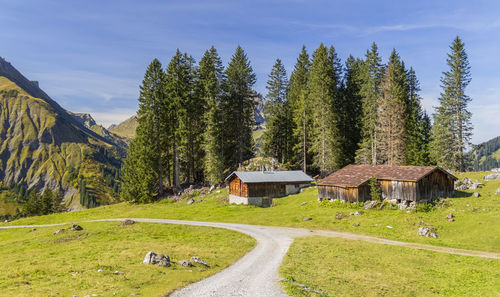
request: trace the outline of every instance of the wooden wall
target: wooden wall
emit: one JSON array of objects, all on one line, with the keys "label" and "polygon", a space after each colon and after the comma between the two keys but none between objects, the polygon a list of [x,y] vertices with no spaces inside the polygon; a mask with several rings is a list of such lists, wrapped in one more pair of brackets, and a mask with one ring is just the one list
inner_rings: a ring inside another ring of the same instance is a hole
[{"label": "wooden wall", "polygon": [[229,185],[230,189],[230,194],[243,197],[249,197],[248,194],[249,193],[248,189],[248,185],[244,183],[237,177],[235,177],[230,183]]},{"label": "wooden wall", "polygon": [[382,180],[378,180],[382,191],[382,195],[384,199],[392,200],[392,199],[412,201],[417,201],[417,197],[416,193],[417,191],[417,187],[416,182],[408,181],[383,180]]},{"label": "wooden wall", "polygon": [[332,186],[318,186],[318,190],[319,198],[322,199],[338,199],[353,202],[358,202],[358,188],[347,188]]},{"label": "wooden wall", "polygon": [[449,197],[453,195],[454,191],[454,179],[447,174],[439,170],[436,170],[427,176],[423,178],[418,182],[417,189],[417,193],[418,201],[427,201],[441,197]]}]

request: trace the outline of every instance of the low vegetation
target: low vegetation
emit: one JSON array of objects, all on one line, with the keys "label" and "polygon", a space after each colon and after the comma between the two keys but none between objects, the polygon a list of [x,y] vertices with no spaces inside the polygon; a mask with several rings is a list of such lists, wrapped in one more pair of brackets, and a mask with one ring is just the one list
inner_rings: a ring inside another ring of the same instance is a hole
[{"label": "low vegetation", "polygon": [[282,282],[287,292],[293,296],[497,296],[500,291],[500,261],[497,260],[445,254],[422,250],[409,250],[408,248],[334,238],[309,237],[296,239],[289,250],[280,269],[280,274],[287,280]]},{"label": "low vegetation", "polygon": [[[2,260],[0,267],[0,291],[2,296],[83,296],[95,294],[99,296],[128,296],[134,293],[143,296],[165,296],[174,290],[207,277],[225,268],[254,247],[256,241],[249,236],[229,230],[201,227],[140,223],[121,227],[118,222],[81,223],[83,231],[64,231],[54,236],[55,231],[69,226],[59,226],[40,228],[32,230],[26,228],[0,230],[0,256]],[[169,255],[173,263],[172,268],[141,264],[148,250]],[[193,256],[199,257],[212,266],[208,268],[198,265],[190,268],[184,267],[175,262],[182,260],[188,260]]]}]

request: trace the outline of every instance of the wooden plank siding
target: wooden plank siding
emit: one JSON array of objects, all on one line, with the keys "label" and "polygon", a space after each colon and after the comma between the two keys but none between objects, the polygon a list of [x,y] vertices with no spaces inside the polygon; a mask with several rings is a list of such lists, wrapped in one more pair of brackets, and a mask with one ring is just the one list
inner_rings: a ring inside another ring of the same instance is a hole
[{"label": "wooden plank siding", "polygon": [[248,194],[249,193],[248,189],[248,185],[244,183],[237,177],[235,177],[230,183],[230,194],[243,197],[249,197]]},{"label": "wooden plank siding", "polygon": [[386,180],[378,180],[382,191],[382,197],[385,199],[391,200],[395,199],[398,200],[417,201],[417,194],[416,196],[417,188],[417,183],[413,181],[408,181]]},{"label": "wooden plank siding", "polygon": [[348,188],[332,186],[318,186],[318,190],[319,198],[322,199],[338,199],[353,202],[357,202],[358,200],[358,188],[348,187]]},{"label": "wooden plank siding", "polygon": [[444,173],[440,171],[434,171],[434,172],[424,177],[418,181],[417,190],[418,201],[429,201],[441,197],[449,197],[453,195],[454,191],[454,180],[451,176]]}]

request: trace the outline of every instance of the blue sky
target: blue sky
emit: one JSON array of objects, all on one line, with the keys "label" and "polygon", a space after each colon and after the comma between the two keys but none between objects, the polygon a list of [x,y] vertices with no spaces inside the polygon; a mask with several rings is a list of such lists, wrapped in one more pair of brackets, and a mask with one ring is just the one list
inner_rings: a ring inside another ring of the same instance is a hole
[{"label": "blue sky", "polygon": [[467,93],[473,100],[470,105],[474,128],[473,143],[478,143],[500,135],[500,58],[500,3],[496,1],[267,1],[25,1],[0,1],[0,56],[4,57],[30,79],[39,81],[42,88],[65,108],[74,112],[89,112],[104,126],[119,122],[134,114],[137,108],[138,87],[149,62],[156,57],[166,66],[176,49],[188,52],[198,61],[206,49],[214,44],[226,65],[238,43],[246,50],[257,77],[256,90],[264,94],[267,76],[276,58],[282,59],[290,73],[303,43],[312,52],[321,42],[335,46],[343,62],[350,53],[361,58],[374,40],[377,44],[385,63],[393,47],[398,51],[408,67],[413,66],[421,83],[424,108],[431,114],[439,96],[441,73],[446,70],[446,56],[454,36],[459,35],[465,43],[471,66],[472,80]]}]

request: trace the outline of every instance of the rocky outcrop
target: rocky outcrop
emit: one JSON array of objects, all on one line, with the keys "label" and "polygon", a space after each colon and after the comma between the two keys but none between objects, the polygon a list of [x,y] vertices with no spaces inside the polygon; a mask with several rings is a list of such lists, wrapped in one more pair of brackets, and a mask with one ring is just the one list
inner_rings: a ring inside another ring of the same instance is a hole
[{"label": "rocky outcrop", "polygon": [[490,181],[498,179],[500,179],[500,173],[492,173],[494,174],[490,174],[483,177],[484,180],[486,181]]},{"label": "rocky outcrop", "polygon": [[171,266],[170,259],[171,258],[167,255],[154,253],[155,252],[149,251],[146,255],[143,261],[143,264],[151,264],[160,266],[167,267]]}]

